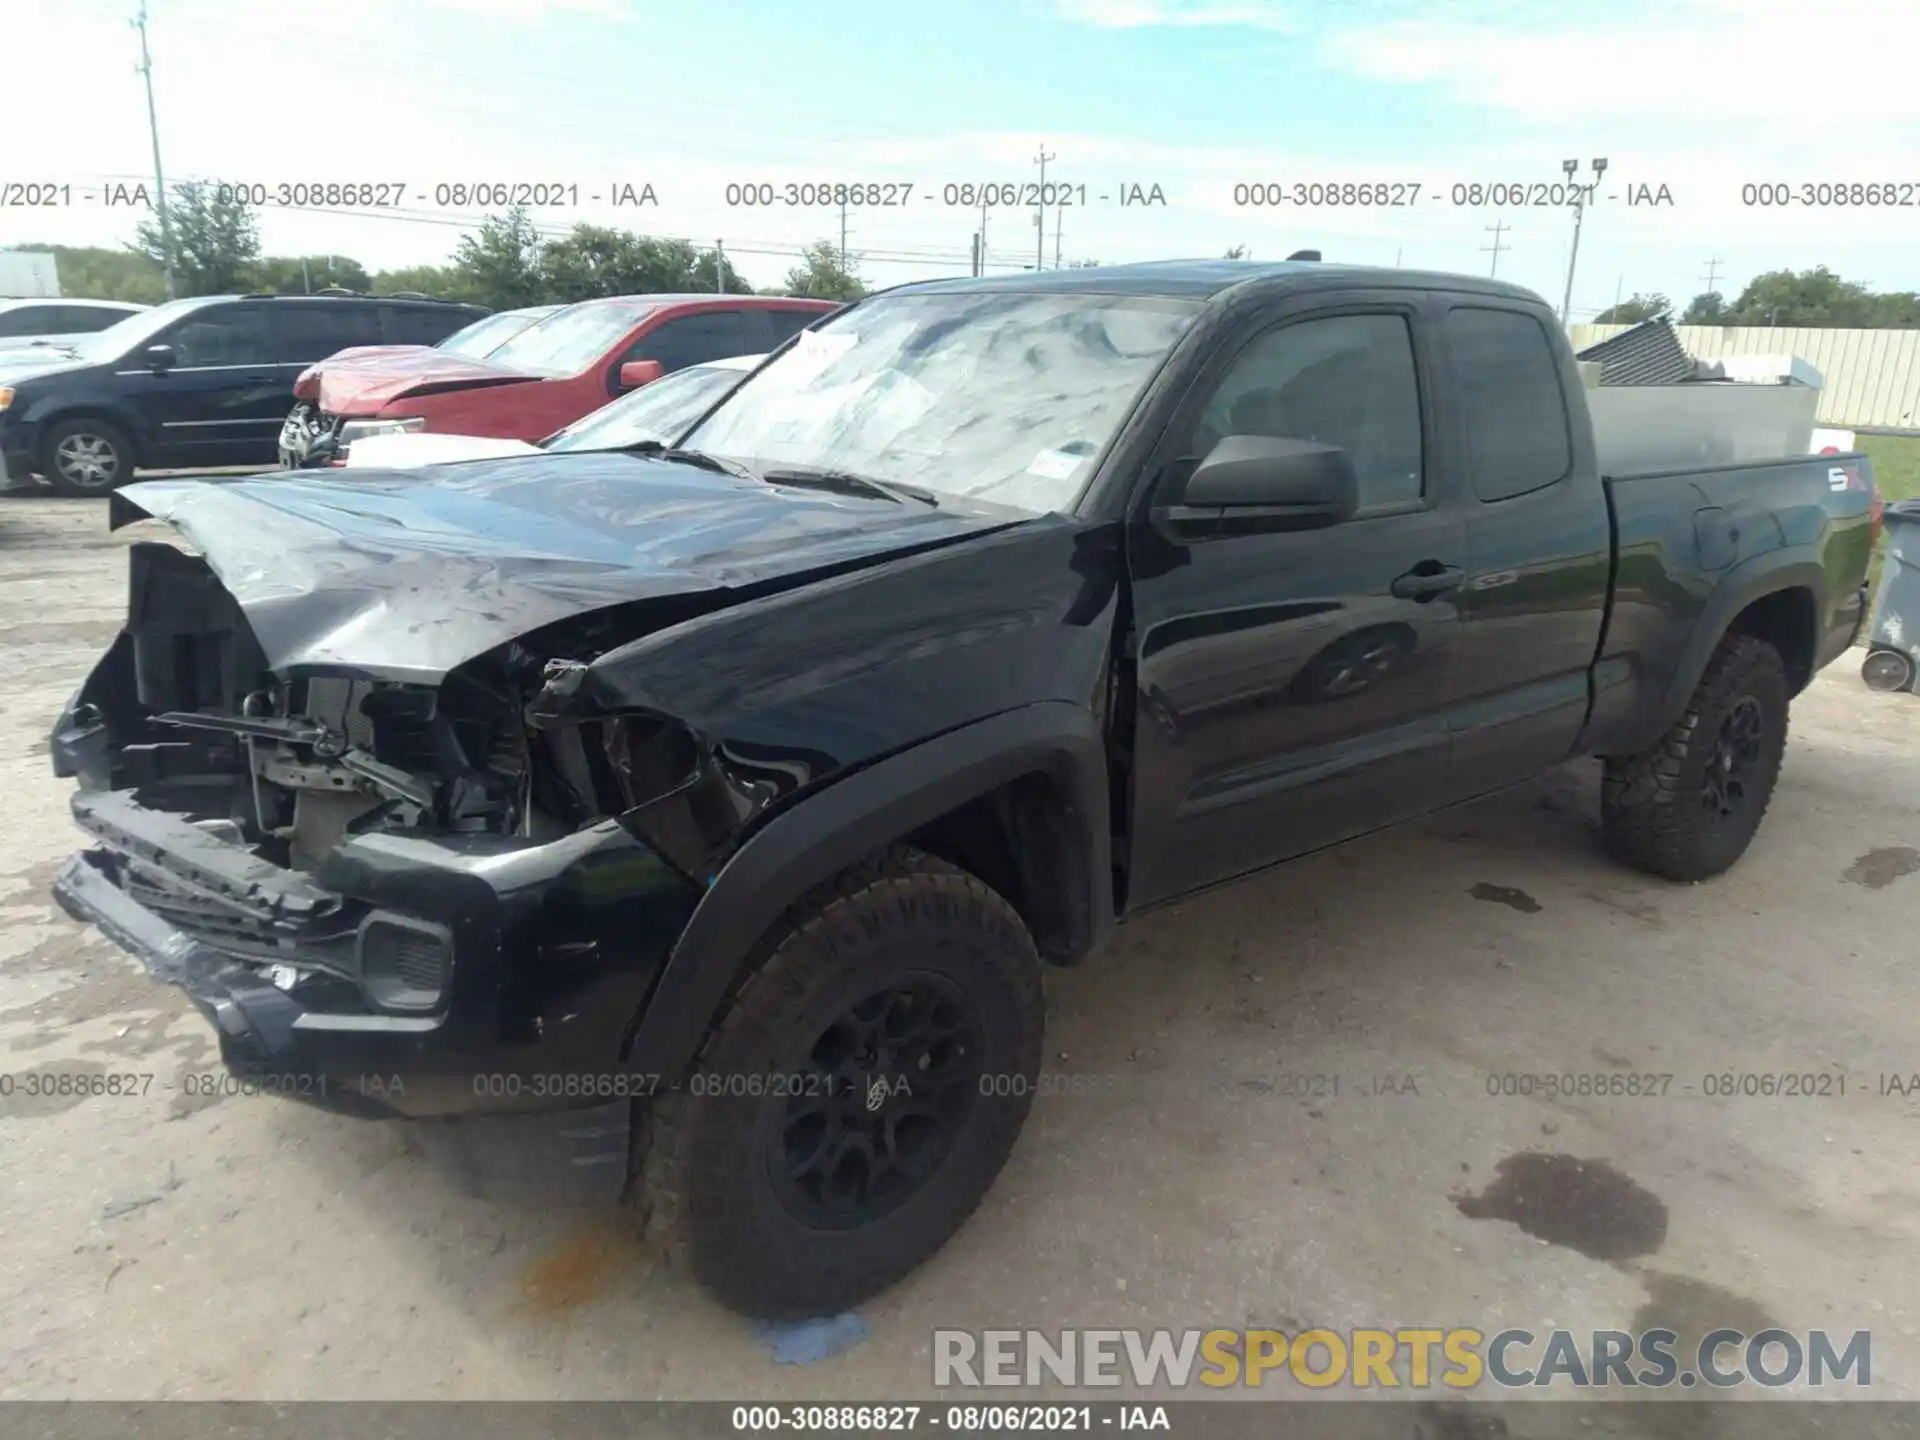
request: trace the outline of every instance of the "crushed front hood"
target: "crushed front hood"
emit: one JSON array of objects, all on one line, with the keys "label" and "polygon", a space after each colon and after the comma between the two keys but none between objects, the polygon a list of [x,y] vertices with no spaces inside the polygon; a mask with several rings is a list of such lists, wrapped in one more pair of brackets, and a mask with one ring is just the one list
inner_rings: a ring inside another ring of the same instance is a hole
[{"label": "crushed front hood", "polygon": [[171,524],[197,548],[242,608],[271,667],[340,666],[372,677],[432,684],[463,662],[545,625],[623,603],[677,595],[773,591],[843,568],[1022,523],[1018,512],[948,500],[939,508],[765,485],[701,469],[617,453],[546,454],[449,464],[422,471],[367,470],[313,479],[303,474],[135,483],[109,500],[113,528],[148,516]]},{"label": "crushed front hood", "polygon": [[338,363],[328,360],[318,369],[316,398],[320,409],[329,415],[373,416],[391,402],[406,396],[501,385],[549,383],[541,376],[455,355],[428,346],[387,354],[374,353]]}]

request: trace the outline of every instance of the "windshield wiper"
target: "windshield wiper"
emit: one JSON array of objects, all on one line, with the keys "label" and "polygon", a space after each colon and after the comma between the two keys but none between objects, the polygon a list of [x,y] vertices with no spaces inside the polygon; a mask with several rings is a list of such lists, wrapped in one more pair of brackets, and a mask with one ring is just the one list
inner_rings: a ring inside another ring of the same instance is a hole
[{"label": "windshield wiper", "polygon": [[642,442],[639,447],[629,447],[661,459],[682,463],[752,481],[761,481],[764,477],[742,462],[702,451],[669,447],[665,448],[651,448],[655,442]]},{"label": "windshield wiper", "polygon": [[781,467],[763,472],[761,478],[768,483],[820,489],[843,494],[860,494],[902,503],[910,499],[937,509],[940,503],[933,493],[920,487],[894,482],[884,482],[858,473],[828,468],[800,467]]}]

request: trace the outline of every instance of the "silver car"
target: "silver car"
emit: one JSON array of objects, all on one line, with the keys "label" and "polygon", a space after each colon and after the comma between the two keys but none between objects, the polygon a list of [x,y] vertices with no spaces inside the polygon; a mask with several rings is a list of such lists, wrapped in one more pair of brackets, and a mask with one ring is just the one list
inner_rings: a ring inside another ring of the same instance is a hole
[{"label": "silver car", "polygon": [[60,350],[149,307],[138,303],[69,298],[26,298],[0,301],[0,352],[42,349]]}]

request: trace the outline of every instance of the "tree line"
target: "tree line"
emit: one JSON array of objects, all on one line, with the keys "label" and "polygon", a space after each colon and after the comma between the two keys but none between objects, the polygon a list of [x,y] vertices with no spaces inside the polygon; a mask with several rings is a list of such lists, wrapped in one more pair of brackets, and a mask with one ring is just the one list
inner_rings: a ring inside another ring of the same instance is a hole
[{"label": "tree line", "polygon": [[1600,312],[1593,323],[1635,324],[1664,317],[1682,325],[1723,326],[1777,326],[1801,328],[1909,328],[1920,324],[1920,295],[1912,291],[1876,293],[1863,284],[1842,279],[1823,265],[1805,271],[1779,270],[1755,276],[1732,302],[1715,290],[1696,295],[1676,318],[1672,302],[1663,293],[1634,294],[1630,299]]},{"label": "tree line", "polygon": [[[21,244],[14,249],[51,251],[57,258],[63,291],[70,296],[154,303],[167,298],[165,259],[171,251],[177,296],[247,292],[300,293],[338,287],[363,293],[414,292],[501,309],[635,293],[756,293],[719,249],[583,223],[561,236],[545,236],[523,208],[488,218],[460,240],[448,262],[372,272],[352,257],[336,255],[266,256],[261,251],[256,213],[235,188],[189,181],[170,188],[166,236],[155,218],[139,225],[133,246],[119,248]],[[1681,324],[1900,329],[1920,325],[1920,296],[1913,292],[1876,293],[1819,265],[1806,271],[1778,270],[1757,276],[1730,302],[1716,290],[1696,295],[1678,316],[1665,294],[1641,292],[1595,316],[1595,323],[1638,323],[1664,316]],[[806,246],[781,283],[757,292],[850,301],[868,293],[855,256],[843,257],[830,240]],[[1245,258],[1246,246],[1233,246],[1225,258]]]},{"label": "tree line", "polygon": [[583,223],[562,236],[544,236],[524,209],[488,218],[460,240],[448,262],[371,272],[355,258],[339,255],[271,256],[262,253],[254,207],[210,182],[186,182],[169,188],[166,233],[155,218],[138,225],[134,245],[120,248],[22,244],[10,248],[54,253],[63,291],[68,296],[155,304],[167,298],[166,261],[171,254],[175,296],[261,292],[306,294],[332,287],[376,295],[412,291],[501,310],[635,293],[755,293],[852,300],[868,292],[854,256],[845,259],[828,239],[809,244],[782,283],[756,292],[719,249]]}]

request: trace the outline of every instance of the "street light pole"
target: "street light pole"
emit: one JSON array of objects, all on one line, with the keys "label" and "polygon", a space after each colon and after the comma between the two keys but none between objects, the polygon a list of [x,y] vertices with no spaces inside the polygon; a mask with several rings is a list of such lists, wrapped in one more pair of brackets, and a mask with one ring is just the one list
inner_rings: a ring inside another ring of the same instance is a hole
[{"label": "street light pole", "polygon": [[144,80],[149,123],[151,145],[156,185],[156,204],[161,234],[166,290],[169,298],[174,298],[176,291],[172,240],[161,159],[151,71],[152,67],[147,41],[147,17],[145,1],[143,0],[137,14],[130,23],[140,36],[141,60],[137,70]]},{"label": "street light pole", "polygon": [[[1572,291],[1583,219],[1586,206],[1587,188],[1576,184],[1574,206],[1574,231],[1560,319],[1563,325],[1569,322]],[[1605,158],[1598,158],[1592,161],[1595,188],[1609,163]],[[1570,159],[1563,162],[1563,170],[1571,183],[1578,169],[1578,161]]]}]

